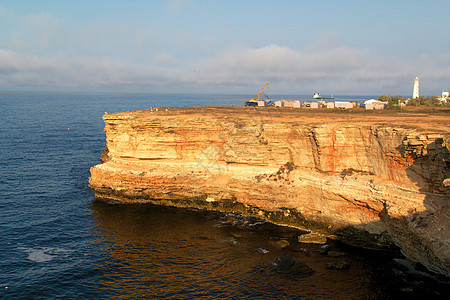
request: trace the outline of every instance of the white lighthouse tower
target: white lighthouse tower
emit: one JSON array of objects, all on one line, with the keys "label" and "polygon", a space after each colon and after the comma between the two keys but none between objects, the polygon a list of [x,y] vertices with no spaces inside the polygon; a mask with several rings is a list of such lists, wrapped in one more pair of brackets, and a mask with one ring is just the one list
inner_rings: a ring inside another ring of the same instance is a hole
[{"label": "white lighthouse tower", "polygon": [[419,98],[419,79],[417,76],[414,81],[414,83],[412,99]]}]

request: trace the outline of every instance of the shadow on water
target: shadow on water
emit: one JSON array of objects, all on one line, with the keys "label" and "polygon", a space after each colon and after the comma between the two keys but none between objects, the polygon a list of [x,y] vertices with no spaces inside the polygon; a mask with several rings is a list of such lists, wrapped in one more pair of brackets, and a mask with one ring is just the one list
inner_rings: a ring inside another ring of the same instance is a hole
[{"label": "shadow on water", "polygon": [[[95,284],[101,295],[130,297],[195,298],[201,297],[220,298],[292,298],[305,297],[309,298],[368,299],[380,299],[385,298],[371,278],[371,267],[367,259],[369,254],[333,241],[327,242],[338,257],[319,253],[317,245],[297,243],[297,237],[301,232],[292,228],[277,226],[259,219],[244,217],[238,214],[223,213],[147,205],[124,205],[112,204],[96,201],[92,206],[95,224],[93,230],[98,239],[98,245],[104,256],[98,268],[102,274]],[[286,254],[293,256],[304,262],[315,271],[311,276],[298,278],[277,273],[273,265],[276,257]],[[325,268],[327,264],[346,260],[352,266],[347,270],[329,270]],[[283,250],[278,243],[281,240],[287,240],[291,245]]]}]

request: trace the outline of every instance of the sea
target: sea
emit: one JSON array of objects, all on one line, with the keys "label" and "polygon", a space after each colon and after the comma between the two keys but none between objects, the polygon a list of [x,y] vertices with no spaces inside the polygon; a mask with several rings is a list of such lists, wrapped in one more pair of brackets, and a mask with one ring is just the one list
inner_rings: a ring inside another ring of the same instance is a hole
[{"label": "sea", "polygon": [[[297,237],[300,233],[292,228],[274,225],[259,219],[243,217],[239,212],[226,213],[148,205],[121,205],[96,200],[88,185],[91,167],[100,163],[100,157],[105,144],[103,114],[108,113],[162,107],[212,106],[242,106],[252,95],[223,95],[49,92],[22,92],[0,91],[0,299],[116,299],[156,298],[161,299],[394,299],[398,297],[425,296],[429,298],[445,298],[445,280],[435,277],[406,259],[397,251],[388,253],[359,249],[331,240],[327,243],[334,255],[323,254],[318,245],[297,243]],[[277,273],[274,261],[279,255],[290,255],[307,264],[314,272],[307,276],[296,276]],[[335,96],[337,100],[367,100],[378,96]],[[348,263],[349,268],[344,270],[329,269],[329,264],[344,261]],[[278,98],[311,101],[313,96],[278,96]],[[279,240],[287,240],[291,246],[285,248],[279,247]]]}]

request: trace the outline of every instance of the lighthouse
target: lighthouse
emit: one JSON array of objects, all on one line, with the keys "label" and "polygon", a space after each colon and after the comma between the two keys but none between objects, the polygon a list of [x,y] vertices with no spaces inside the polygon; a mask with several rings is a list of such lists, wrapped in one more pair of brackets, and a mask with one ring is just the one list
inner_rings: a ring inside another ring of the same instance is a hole
[{"label": "lighthouse", "polygon": [[417,76],[414,81],[414,83],[412,99],[419,98],[419,79]]}]

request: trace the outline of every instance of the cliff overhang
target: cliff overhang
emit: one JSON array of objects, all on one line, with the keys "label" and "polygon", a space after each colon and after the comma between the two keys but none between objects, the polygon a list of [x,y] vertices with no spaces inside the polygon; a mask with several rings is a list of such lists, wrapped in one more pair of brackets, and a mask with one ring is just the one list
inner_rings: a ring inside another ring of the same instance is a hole
[{"label": "cliff overhang", "polygon": [[398,246],[407,257],[422,264],[432,271],[449,276],[450,255],[449,238],[449,198],[450,158],[447,132],[443,131],[415,128],[408,123],[399,121],[399,126],[387,125],[378,114],[374,120],[370,115],[356,116],[350,114],[326,115],[321,116],[294,114],[290,111],[248,108],[168,108],[157,111],[147,110],[104,115],[107,145],[102,155],[103,164],[91,167],[90,185],[97,198],[125,202],[148,202],[165,205],[203,208],[224,211],[236,211],[307,230],[312,230],[357,246],[380,249]]}]

